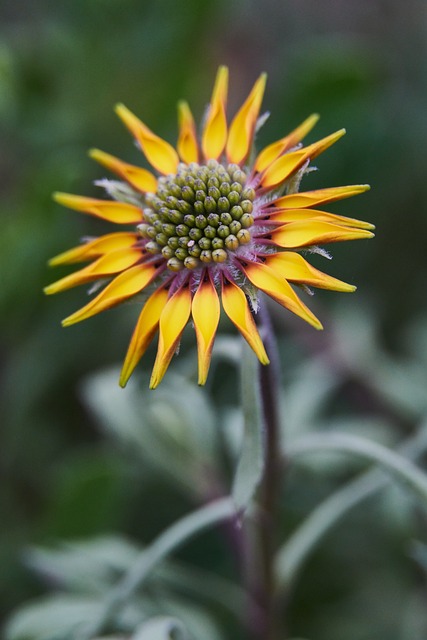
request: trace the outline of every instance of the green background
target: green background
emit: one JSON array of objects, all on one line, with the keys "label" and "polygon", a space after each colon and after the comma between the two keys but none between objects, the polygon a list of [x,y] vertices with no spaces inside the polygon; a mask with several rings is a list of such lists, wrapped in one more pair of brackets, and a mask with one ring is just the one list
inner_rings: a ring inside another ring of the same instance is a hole
[{"label": "green background", "polygon": [[[187,98],[199,123],[210,96],[217,66],[224,63],[230,67],[230,114],[241,104],[259,73],[266,70],[269,77],[264,106],[272,115],[258,136],[260,146],[283,136],[314,111],[322,116],[309,142],[344,126],[348,135],[315,162],[320,171],[305,178],[303,188],[370,182],[372,191],[330,209],[373,222],[378,227],[376,240],[331,247],[335,259],[324,270],[359,287],[353,296],[320,292],[309,302],[327,329],[319,336],[277,307],[272,308],[279,336],[284,373],[284,404],[295,409],[293,418],[298,431],[298,406],[312,401],[330,374],[334,376],[333,393],[324,391],[313,419],[318,428],[347,425],[350,420],[367,435],[389,444],[416,430],[427,414],[424,392],[427,374],[425,151],[427,142],[427,12],[425,0],[329,0],[197,1],[75,0],[68,2],[2,0],[0,7],[0,377],[1,389],[0,502],[2,525],[0,536],[0,609],[4,614],[44,591],[46,585],[32,574],[24,562],[27,546],[108,533],[122,533],[132,540],[146,542],[194,504],[194,500],[171,485],[159,469],[139,463],[105,436],[83,390],[85,377],[121,361],[139,309],[131,304],[65,330],[59,320],[84,304],[85,292],[80,289],[47,299],[41,288],[68,271],[47,269],[48,258],[78,243],[79,237],[111,229],[53,204],[51,193],[56,190],[96,196],[93,181],[105,175],[87,156],[87,149],[95,146],[131,162],[139,160],[131,139],[113,112],[114,103],[123,102],[163,138],[176,143],[176,101]],[[326,540],[298,584],[290,609],[290,634],[320,640],[425,638],[427,617],[419,605],[425,595],[426,579],[422,563],[411,558],[412,541],[426,536],[426,514],[399,493],[356,509]],[[340,465],[331,472],[309,469],[291,476],[284,497],[283,535],[359,467]],[[214,535],[187,547],[183,559],[233,575],[233,564]],[[233,366],[224,364],[206,391],[215,412],[238,403],[238,384]],[[181,365],[176,358],[170,366],[193,378],[195,370],[194,336],[189,332],[183,344]],[[139,368],[144,384],[155,354],[151,350]],[[224,637],[238,637],[232,622],[224,619]]]}]

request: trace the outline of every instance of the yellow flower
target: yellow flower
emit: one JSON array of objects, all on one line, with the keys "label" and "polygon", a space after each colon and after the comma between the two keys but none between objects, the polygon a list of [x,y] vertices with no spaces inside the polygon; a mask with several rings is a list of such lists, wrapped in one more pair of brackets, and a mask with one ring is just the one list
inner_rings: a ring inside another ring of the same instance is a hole
[{"label": "yellow flower", "polygon": [[119,304],[144,291],[150,295],[143,306],[128,349],[119,383],[124,386],[158,330],[158,349],[150,384],[153,389],[160,383],[175,352],[184,328],[192,317],[197,340],[199,384],[204,384],[208,374],[213,344],[222,308],[264,364],[270,362],[253,318],[256,307],[256,293],[259,289],[319,330],[321,323],[299,298],[290,283],[347,292],[354,291],[355,287],[327,275],[311,266],[299,252],[320,244],[373,237],[373,224],[329,213],[316,207],[366,191],[367,185],[336,187],[297,193],[300,181],[310,162],[346,133],[343,129],[306,147],[300,143],[319,119],[313,114],[291,133],[263,149],[251,164],[250,158],[266,80],[265,73],[260,76],[246,100],[229,125],[226,116],[228,69],[220,66],[200,139],[188,103],[178,104],[179,134],[176,149],[155,134],[122,104],[117,106],[116,113],[133,135],[155,173],[127,163],[98,149],[90,151],[91,157],[121,178],[123,182],[105,180],[101,183],[113,199],[103,200],[61,193],[55,193],[55,200],[67,207],[124,226],[134,225],[134,230],[111,233],[89,241],[52,259],[50,265],[89,261],[85,267],[47,287],[44,292],[52,294],[77,285],[105,279],[112,279],[89,303],[63,321],[65,327]]}]

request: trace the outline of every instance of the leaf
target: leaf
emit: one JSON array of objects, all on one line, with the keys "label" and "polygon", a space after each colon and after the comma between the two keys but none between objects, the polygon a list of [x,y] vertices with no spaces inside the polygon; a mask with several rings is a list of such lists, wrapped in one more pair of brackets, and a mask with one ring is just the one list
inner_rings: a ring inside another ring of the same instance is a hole
[{"label": "leaf", "polygon": [[188,636],[182,623],[176,618],[165,616],[160,616],[151,619],[138,628],[129,640],[187,640],[189,636]]},{"label": "leaf", "polygon": [[177,521],[159,535],[138,557],[126,576],[117,586],[115,592],[119,602],[123,602],[138,588],[143,584],[157,565],[166,558],[175,550],[197,534],[219,523],[232,518],[235,514],[234,504],[230,498],[222,498],[209,503]]},{"label": "leaf", "polygon": [[115,369],[108,369],[86,379],[82,387],[83,400],[96,416],[102,428],[133,454],[148,461],[177,487],[200,498],[206,487],[202,481],[211,477],[208,468],[215,465],[215,445],[216,439],[214,415],[204,390],[189,381],[187,377],[171,373],[154,394],[146,388],[141,388],[137,381],[137,376],[133,377],[124,390],[117,385],[118,375]]},{"label": "leaf", "polygon": [[[387,476],[378,468],[373,468],[345,485],[333,493],[316,507],[297,528],[279,550],[275,559],[276,575],[279,590],[285,590],[290,584],[294,582],[306,560],[323,538],[334,525],[355,506],[387,485]],[[416,434],[410,438],[399,447],[399,455],[391,453],[402,461],[408,462],[410,466],[418,472],[418,469],[402,456],[414,459],[421,457],[427,447],[427,427],[425,423]],[[327,439],[329,434],[325,434]],[[302,437],[302,441],[307,439]]]},{"label": "leaf", "polygon": [[161,592],[157,594],[157,600],[162,611],[166,611],[168,615],[181,621],[185,628],[191,640],[222,640],[222,636],[217,627],[217,620],[214,620],[211,614],[201,607],[195,606],[193,602],[190,604],[188,600],[181,600],[175,596],[171,597],[167,594]]},{"label": "leaf", "polygon": [[417,494],[427,505],[427,475],[410,461],[401,455],[368,439],[343,433],[335,432],[305,436],[288,446],[288,457],[291,462],[297,456],[308,453],[316,453],[322,450],[334,450],[360,456],[365,457],[378,464],[392,474],[395,478]]},{"label": "leaf", "polygon": [[71,634],[76,635],[85,625],[89,623],[99,614],[102,607],[101,601],[97,599],[91,599],[87,597],[55,596],[41,599],[18,610],[12,617],[6,627],[5,640],[57,640],[61,638],[66,638]]},{"label": "leaf", "polygon": [[254,495],[262,476],[265,462],[263,423],[262,424],[260,390],[258,374],[259,363],[250,347],[243,342],[243,351],[241,371],[242,404],[243,408],[244,428],[242,448],[233,483],[232,496],[238,512],[242,514],[248,507]]},{"label": "leaf", "polygon": [[138,549],[123,539],[111,536],[94,538],[88,541],[64,543],[53,549],[47,549],[35,547],[26,552],[25,560],[30,567],[50,582],[67,589],[86,593],[101,594],[108,590],[114,579],[128,570],[133,564],[138,554]]}]

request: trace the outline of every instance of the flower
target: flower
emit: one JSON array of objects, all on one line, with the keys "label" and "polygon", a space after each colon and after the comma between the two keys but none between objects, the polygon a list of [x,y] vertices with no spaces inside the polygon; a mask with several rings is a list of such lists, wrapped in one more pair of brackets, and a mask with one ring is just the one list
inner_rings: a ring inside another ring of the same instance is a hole
[{"label": "flower", "polygon": [[318,116],[313,114],[288,135],[266,147],[250,161],[266,79],[265,73],[259,77],[246,100],[229,125],[226,116],[228,69],[222,65],[218,72],[199,140],[190,108],[186,102],[178,103],[179,133],[176,149],[154,133],[121,103],[115,111],[134,137],[154,172],[127,163],[98,149],[91,150],[90,156],[123,180],[119,181],[104,180],[100,182],[112,199],[105,200],[60,193],[54,194],[55,200],[66,207],[133,229],[112,233],[90,240],[51,259],[51,265],[89,261],[88,265],[45,288],[45,293],[52,294],[82,284],[110,279],[109,283],[85,306],[65,319],[62,325],[69,326],[119,304],[143,292],[148,294],[131,339],[120,377],[120,384],[124,386],[158,330],[158,349],[150,383],[152,389],[160,383],[175,352],[183,331],[191,317],[197,338],[199,384],[204,384],[207,378],[221,307],[253,349],[262,364],[268,364],[269,360],[254,320],[257,292],[262,291],[319,330],[322,324],[299,298],[290,284],[350,292],[356,288],[313,268],[301,254],[302,250],[321,251],[316,245],[372,237],[373,224],[319,210],[319,206],[364,192],[368,185],[345,186],[298,192],[299,184],[311,161],[333,144],[346,132],[342,129],[304,148],[301,141],[317,122]]}]

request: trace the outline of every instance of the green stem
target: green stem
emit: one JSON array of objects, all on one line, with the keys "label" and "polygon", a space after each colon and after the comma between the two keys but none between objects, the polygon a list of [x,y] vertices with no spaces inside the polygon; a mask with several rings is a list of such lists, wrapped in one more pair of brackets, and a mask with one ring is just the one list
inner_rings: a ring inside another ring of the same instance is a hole
[{"label": "green stem", "polygon": [[258,538],[260,562],[260,572],[258,588],[258,593],[253,594],[258,602],[261,614],[261,618],[259,622],[258,637],[262,640],[273,640],[278,637],[278,624],[275,603],[275,582],[274,561],[276,549],[276,525],[278,521],[279,494],[282,472],[282,466],[280,448],[279,390],[280,380],[280,371],[277,344],[268,311],[263,301],[261,301],[260,314],[260,328],[265,346],[270,360],[270,366],[259,366],[260,389],[265,438],[265,463],[264,474],[259,492],[258,513]]}]

